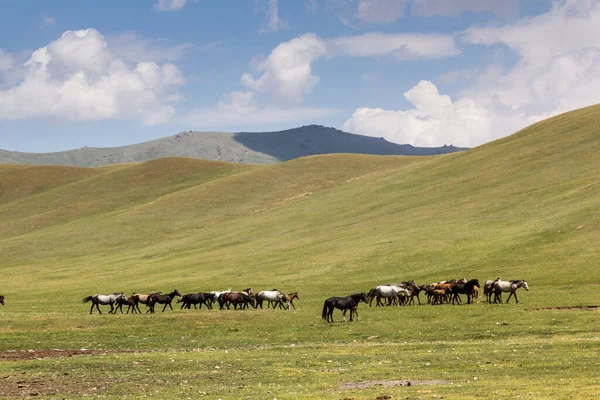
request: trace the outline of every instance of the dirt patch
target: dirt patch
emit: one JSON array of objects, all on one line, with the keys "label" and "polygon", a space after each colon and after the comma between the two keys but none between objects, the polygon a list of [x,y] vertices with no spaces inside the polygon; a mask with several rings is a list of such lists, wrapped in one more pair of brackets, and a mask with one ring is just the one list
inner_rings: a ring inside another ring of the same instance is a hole
[{"label": "dirt patch", "polygon": [[3,398],[7,397],[34,398],[38,397],[43,398],[60,395],[80,396],[85,395],[97,395],[101,393],[113,383],[104,381],[94,378],[93,381],[74,381],[67,376],[58,376],[46,377],[42,379],[27,379],[21,373],[16,375],[0,376],[0,397]]},{"label": "dirt patch", "polygon": [[123,351],[87,350],[83,349],[79,350],[69,350],[55,349],[53,350],[24,350],[4,351],[0,352],[0,361],[17,361],[50,358],[58,358],[78,356],[86,356],[103,355],[119,353],[133,353],[136,351]]},{"label": "dirt patch", "polygon": [[548,307],[534,308],[534,310],[593,310],[600,311],[600,306],[596,305],[582,305],[580,306],[564,306]]},{"label": "dirt patch", "polygon": [[348,389],[364,389],[376,386],[386,388],[401,386],[422,386],[441,385],[452,384],[452,381],[444,380],[372,380],[374,381],[351,382],[347,382],[340,385],[339,388],[343,390]]}]

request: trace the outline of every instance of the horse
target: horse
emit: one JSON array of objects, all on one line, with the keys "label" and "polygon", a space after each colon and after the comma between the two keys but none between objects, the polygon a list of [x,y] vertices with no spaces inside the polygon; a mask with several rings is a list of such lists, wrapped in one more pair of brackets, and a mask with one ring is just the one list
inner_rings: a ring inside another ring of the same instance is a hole
[{"label": "horse", "polygon": [[[138,303],[140,303],[145,304],[148,308],[149,306],[148,300],[151,296],[156,295],[162,295],[163,293],[159,291],[159,292],[150,293],[150,294],[135,293],[130,297],[137,296],[138,298]],[[149,308],[146,312],[150,312]],[[138,308],[139,310],[139,305]]]},{"label": "horse", "polygon": [[507,304],[512,296],[514,296],[516,303],[519,303],[517,297],[516,292],[518,288],[523,287],[528,292],[529,288],[526,281],[522,280],[512,280],[508,281],[496,280],[493,285],[493,289],[497,297],[501,303],[501,293],[506,292],[511,292],[506,302]]},{"label": "horse", "polygon": [[381,300],[381,298],[388,298],[388,306],[391,305],[392,301],[396,298],[398,293],[401,289],[399,286],[393,285],[382,285],[370,290],[369,293],[370,300],[368,304],[371,306],[373,299],[376,299],[376,306],[385,306]]},{"label": "horse", "polygon": [[256,296],[256,301],[257,307],[263,308],[263,301],[267,301],[268,308],[271,303],[274,303],[273,310],[278,305],[283,306],[284,302],[286,303],[285,309],[290,308],[287,304],[287,299],[284,293],[276,289],[272,290],[266,291],[260,291]]},{"label": "horse", "polygon": [[218,301],[218,300],[223,293],[229,293],[231,292],[231,288],[226,289],[228,290],[220,291],[214,291],[208,292],[213,295],[213,302]]},{"label": "horse", "polygon": [[101,309],[100,311],[99,305],[110,305],[111,309],[109,313],[110,314],[114,313],[114,305],[117,301],[118,298],[122,298],[126,299],[125,295],[121,292],[122,293],[115,293],[106,295],[102,294],[98,294],[89,296],[83,298],[82,303],[92,302],[92,305],[90,309],[90,316],[95,305],[100,314],[102,314]]},{"label": "horse", "polygon": [[196,310],[196,305],[199,305],[200,310],[203,304],[207,306],[208,309],[212,309],[213,295],[210,293],[198,293],[194,294],[185,294],[177,303],[183,302],[181,309],[185,308],[190,309],[192,304]]},{"label": "horse", "polygon": [[492,302],[491,296],[492,298],[493,286],[495,282],[500,281],[500,277],[499,277],[494,280],[487,280],[484,285],[484,295],[486,296],[488,304]]},{"label": "horse", "polygon": [[471,299],[474,292],[474,288],[479,286],[479,281],[476,279],[472,279],[464,283],[457,283],[453,284],[451,288],[453,294],[452,303],[454,305],[456,300],[460,305],[461,301],[459,294],[466,294],[467,296],[468,304],[471,304]]},{"label": "horse", "polygon": [[240,305],[240,310],[244,308],[248,308],[248,304],[251,304],[256,309],[256,305],[254,297],[250,296],[245,292],[226,292],[221,295],[218,300],[220,305],[220,309],[227,307],[228,310],[230,310],[230,305],[234,305],[234,310],[238,310],[237,306]]},{"label": "horse", "polygon": [[342,310],[344,321],[346,323],[346,316],[345,318],[346,311],[350,310],[350,321],[353,321],[353,313],[358,317],[357,309],[358,305],[361,301],[367,304],[369,300],[364,292],[361,293],[353,294],[346,297],[332,297],[325,300],[322,313],[322,319],[325,319],[328,323],[333,322],[333,312],[335,308]]},{"label": "horse", "polygon": [[[293,303],[293,300],[296,299],[300,300],[297,292],[293,292],[286,295],[285,295],[288,311],[290,308],[290,304],[293,308],[295,311],[296,309]],[[280,308],[282,308],[282,306],[280,303]]]},{"label": "horse", "polygon": [[171,303],[175,296],[182,296],[180,292],[175,288],[174,291],[167,295],[159,294],[155,294],[151,295],[148,299],[148,305],[150,308],[150,312],[154,314],[154,307],[156,303],[165,304],[162,311],[163,313],[168,305],[173,311]]},{"label": "horse", "polygon": [[420,299],[419,295],[421,291],[425,289],[425,286],[421,286],[414,284],[407,288],[410,298],[408,305],[412,304],[415,305],[414,298],[416,297],[418,301],[419,305],[421,305]]},{"label": "horse", "polygon": [[139,297],[134,295],[128,298],[124,297],[119,297],[116,302],[116,307],[114,313],[118,310],[123,314],[122,308],[124,304],[128,306],[127,313],[127,315],[131,309],[133,314],[134,313],[138,313],[138,311],[141,315],[141,311],[138,304],[139,302]]},{"label": "horse", "polygon": [[5,305],[4,300],[4,296],[2,295],[0,295],[0,304],[4,306]]}]

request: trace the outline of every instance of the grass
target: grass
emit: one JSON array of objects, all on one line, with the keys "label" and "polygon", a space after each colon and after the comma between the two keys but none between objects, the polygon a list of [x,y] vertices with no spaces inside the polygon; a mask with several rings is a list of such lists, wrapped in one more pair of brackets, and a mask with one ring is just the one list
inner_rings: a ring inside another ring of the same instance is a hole
[{"label": "grass", "polygon": [[[0,272],[7,305],[0,310],[0,350],[89,349],[107,353],[101,355],[0,360],[0,377],[9,383],[0,396],[27,396],[33,391],[45,396],[123,396],[233,398],[375,398],[382,395],[406,398],[567,398],[592,398],[600,387],[596,382],[600,325],[597,310],[535,310],[541,307],[597,304],[600,189],[598,181],[600,137],[597,132],[600,107],[594,106],[543,121],[509,137],[465,152],[435,157],[386,157],[347,155],[314,156],[269,166],[245,166],[176,158],[97,169],[0,166]],[[319,317],[324,298],[364,290],[381,283],[410,279],[425,283],[462,276],[480,278],[526,279],[532,290],[518,292],[521,304],[360,308],[360,322],[325,324]],[[188,292],[248,287],[300,292],[299,311],[180,311],[146,315],[88,316],[89,308],[80,299],[92,293],[173,290]],[[434,386],[340,388],[341,383],[400,379],[452,381]]]}]

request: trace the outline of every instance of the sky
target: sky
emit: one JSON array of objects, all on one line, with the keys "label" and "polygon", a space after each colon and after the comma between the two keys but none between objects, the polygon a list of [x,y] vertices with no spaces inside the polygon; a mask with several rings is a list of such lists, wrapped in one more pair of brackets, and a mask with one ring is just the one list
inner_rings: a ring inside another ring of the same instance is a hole
[{"label": "sky", "polygon": [[0,149],[31,152],[51,152],[88,146],[103,147],[126,145],[168,136],[183,131],[273,131],[311,124],[320,124],[401,144],[429,147],[447,145],[472,147],[509,135],[532,123],[560,113],[600,102],[600,0],[123,0],[77,1],[1,0],[0,5]]}]

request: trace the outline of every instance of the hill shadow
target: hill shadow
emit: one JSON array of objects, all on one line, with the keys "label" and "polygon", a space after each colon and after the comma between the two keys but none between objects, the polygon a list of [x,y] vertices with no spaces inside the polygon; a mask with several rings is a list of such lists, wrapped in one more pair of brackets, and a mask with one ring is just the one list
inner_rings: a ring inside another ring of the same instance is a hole
[{"label": "hill shadow", "polygon": [[451,145],[447,146],[428,148],[416,147],[406,144],[402,145],[389,142],[382,138],[377,138],[347,133],[336,129],[319,125],[309,125],[287,130],[274,132],[241,132],[234,135],[234,140],[254,151],[270,155],[281,161],[286,161],[305,156],[336,153],[348,153],[382,155],[410,155],[414,156],[437,155],[461,151],[467,149],[456,147]]}]

